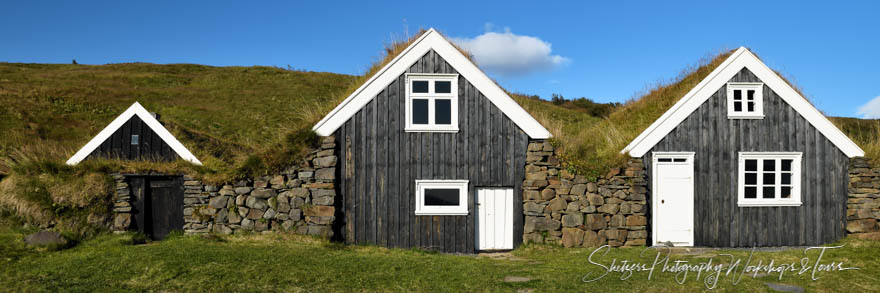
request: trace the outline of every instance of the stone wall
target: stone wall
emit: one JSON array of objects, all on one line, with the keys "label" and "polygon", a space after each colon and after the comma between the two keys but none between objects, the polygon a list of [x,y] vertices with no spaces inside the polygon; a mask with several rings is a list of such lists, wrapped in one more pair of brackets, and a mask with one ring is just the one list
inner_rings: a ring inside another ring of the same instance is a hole
[{"label": "stone wall", "polygon": [[849,175],[850,181],[848,192],[847,211],[847,221],[846,228],[847,232],[858,238],[880,240],[880,225],[877,224],[880,219],[880,168],[873,168],[865,158],[855,158],[850,161]]},{"label": "stone wall", "polygon": [[[337,215],[334,207],[337,158],[335,154],[335,137],[323,137],[320,148],[312,151],[302,160],[279,174],[237,181],[219,185],[206,184],[189,176],[184,176],[184,231],[188,234],[206,233],[211,232],[229,234],[244,231],[262,232],[269,231],[293,231],[299,234],[320,235],[328,238],[333,236],[333,223]],[[131,209],[132,196],[124,175],[114,175],[117,185],[117,196],[114,209],[115,215],[113,230],[124,231],[129,229],[131,221]]]},{"label": "stone wall", "polygon": [[526,177],[523,184],[525,222],[523,239],[524,243],[549,243],[558,244],[568,247],[580,246],[591,247],[607,244],[613,246],[646,246],[647,233],[646,176],[644,165],[640,159],[631,159],[625,169],[616,168],[609,171],[606,176],[595,181],[591,181],[582,176],[573,176],[562,168],[551,144],[545,141],[530,141],[525,169]]}]

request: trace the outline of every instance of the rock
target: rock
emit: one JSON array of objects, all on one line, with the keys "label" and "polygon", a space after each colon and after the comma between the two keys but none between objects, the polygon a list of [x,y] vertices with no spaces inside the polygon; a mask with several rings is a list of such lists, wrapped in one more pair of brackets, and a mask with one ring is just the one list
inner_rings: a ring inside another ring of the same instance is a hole
[{"label": "rock", "polygon": [[526,202],[524,205],[524,212],[528,215],[541,215],[545,207],[545,205],[538,204],[534,202]]},{"label": "rock", "polygon": [[248,196],[244,195],[237,195],[235,199],[235,205],[237,206],[241,206],[245,205],[246,201],[246,200]]},{"label": "rock", "polygon": [[68,240],[60,234],[56,232],[43,230],[29,235],[25,237],[24,242],[29,245],[38,246],[48,246],[50,245],[63,246],[67,244]]},{"label": "rock", "polygon": [[308,197],[310,193],[308,189],[304,188],[295,188],[291,190],[290,191],[291,195],[295,197],[299,197],[303,198]]},{"label": "rock", "polygon": [[619,208],[620,207],[616,204],[607,204],[600,206],[596,211],[608,214],[616,214]]},{"label": "rock", "polygon": [[606,223],[604,217],[600,214],[589,214],[586,216],[585,223],[587,229],[592,230],[598,230],[603,229],[606,227]]},{"label": "rock", "polygon": [[269,221],[263,220],[256,220],[258,221],[254,221],[254,231],[260,232],[269,230]]},{"label": "rock", "polygon": [[261,219],[265,212],[261,211],[263,210],[255,209],[250,209],[247,215],[247,218],[251,220],[256,220]]},{"label": "rock", "polygon": [[860,220],[848,221],[846,226],[846,230],[850,233],[870,232],[874,232],[878,230],[877,227],[877,219],[862,219]]},{"label": "rock", "polygon": [[528,282],[532,280],[533,279],[529,277],[511,276],[505,276],[504,281],[504,282],[509,283],[519,283]]},{"label": "rock", "polygon": [[295,197],[290,200],[290,204],[292,208],[298,208],[302,206],[305,202],[305,198]]},{"label": "rock", "polygon": [[580,204],[577,202],[569,202],[565,210],[570,212],[577,211],[579,210]]},{"label": "rock", "polygon": [[331,196],[323,196],[321,197],[313,198],[312,203],[316,205],[324,205],[326,206],[333,205],[335,199]]},{"label": "rock", "polygon": [[554,198],[556,194],[554,190],[548,188],[541,191],[541,199],[544,200],[550,200]]},{"label": "rock", "polygon": [[646,239],[631,239],[630,240],[631,236],[629,236],[627,241],[624,244],[624,246],[645,246],[646,244]]},{"label": "rock", "polygon": [[799,293],[805,292],[805,289],[801,287],[793,285],[784,284],[772,283],[764,283],[771,289],[778,292]]},{"label": "rock", "polygon": [[216,224],[214,225],[213,226],[213,231],[214,233],[223,234],[231,234],[234,232],[233,231],[229,226],[225,225],[220,225]]},{"label": "rock", "polygon": [[333,180],[335,179],[335,175],[336,169],[334,168],[325,168],[321,169],[318,169],[315,174],[315,178],[319,180]]},{"label": "rock", "polygon": [[247,201],[246,202],[246,206],[249,208],[257,210],[264,210],[269,207],[268,206],[268,201],[264,199],[260,199],[255,197],[248,197]]},{"label": "rock", "polygon": [[249,212],[250,209],[245,207],[238,207],[238,214],[242,217],[246,217]]},{"label": "rock", "polygon": [[586,191],[586,185],[584,184],[575,184],[571,189],[570,193],[574,195],[584,195]]},{"label": "rock", "polygon": [[224,188],[219,191],[219,194],[225,196],[235,196],[236,194],[234,190],[235,189],[230,188],[228,189]]},{"label": "rock", "polygon": [[235,212],[228,212],[227,214],[228,222],[231,224],[238,224],[241,222],[242,218],[242,217],[237,211]]},{"label": "rock", "polygon": [[250,187],[238,187],[234,189],[235,193],[241,195],[250,193],[252,190],[252,188]]},{"label": "rock", "polygon": [[565,227],[576,227],[581,225],[584,223],[584,219],[583,214],[577,213],[575,214],[571,214],[563,215],[562,218],[562,226]]},{"label": "rock", "polygon": [[290,231],[294,226],[294,222],[292,221],[283,221],[281,227],[282,225],[283,230],[288,231]]},{"label": "rock", "polygon": [[312,161],[315,167],[321,168],[324,167],[332,167],[336,165],[337,157],[335,156],[327,156],[325,157],[321,157],[317,158]]},{"label": "rock", "polygon": [[335,212],[335,208],[331,206],[312,206],[303,211],[304,215],[309,216],[333,216]]},{"label": "rock", "polygon": [[298,177],[301,179],[308,179],[313,177],[314,176],[314,172],[310,171],[302,171],[298,173]]},{"label": "rock", "polygon": [[597,184],[593,182],[588,182],[590,183],[586,183],[586,191],[592,193],[596,193],[598,190],[598,186]]},{"label": "rock", "polygon": [[626,218],[626,226],[645,226],[647,223],[647,219],[645,216],[637,215],[631,215]]},{"label": "rock", "polygon": [[591,205],[600,206],[604,204],[604,200],[603,197],[595,193],[588,193],[587,195],[587,199],[590,203]]},{"label": "rock", "polygon": [[587,247],[599,247],[602,242],[599,238],[597,233],[593,231],[585,231],[582,246]]},{"label": "rock", "polygon": [[625,192],[622,190],[618,190],[612,195],[616,198],[621,199],[625,199],[627,196],[626,192]]},{"label": "rock", "polygon": [[255,180],[253,186],[255,189],[264,188],[268,187],[268,180],[266,179],[258,179],[260,180]]},{"label": "rock", "polygon": [[609,226],[615,228],[622,227],[626,224],[626,220],[625,216],[618,214],[612,216],[609,222]]},{"label": "rock", "polygon": [[279,212],[284,213],[286,213],[290,211],[290,205],[286,203],[279,203],[277,208]]},{"label": "rock", "polygon": [[527,216],[524,228],[525,233],[529,233],[537,231],[548,231],[555,230],[559,229],[560,225],[559,221],[548,218],[542,217],[537,217]]},{"label": "rock", "polygon": [[644,193],[631,193],[625,198],[628,200],[635,201],[639,201],[646,200],[646,197]]},{"label": "rock", "polygon": [[525,234],[523,237],[523,243],[543,243],[543,237],[541,234],[535,233],[528,233],[530,234]]},{"label": "rock", "polygon": [[270,179],[269,184],[274,186],[279,185],[277,186],[284,185],[285,179],[283,175],[276,175]]},{"label": "rock", "polygon": [[222,208],[215,214],[214,219],[215,224],[218,223],[226,223],[228,220],[228,211],[226,208]]},{"label": "rock", "polygon": [[870,233],[859,233],[851,234],[850,236],[858,239],[880,241],[880,232],[872,232]]},{"label": "rock", "polygon": [[546,180],[548,175],[546,171],[540,171],[538,172],[534,172],[526,173],[525,175],[525,179],[528,180]]},{"label": "rock", "polygon": [[313,198],[320,197],[328,196],[332,197],[336,195],[336,193],[334,189],[316,189],[311,191],[311,194]]},{"label": "rock", "polygon": [[127,213],[121,213],[116,215],[114,219],[114,227],[115,227],[119,229],[126,229],[130,226],[131,220],[131,214]]},{"label": "rock", "polygon": [[546,180],[524,180],[523,185],[523,187],[544,187],[549,185],[549,182]]},{"label": "rock", "polygon": [[270,208],[264,213],[262,217],[265,219],[271,219],[275,217],[276,213],[276,211],[275,210]]},{"label": "rock", "polygon": [[633,230],[635,231],[630,231],[628,235],[628,239],[646,239],[647,237],[647,230]]},{"label": "rock", "polygon": [[213,208],[218,209],[226,208],[229,198],[228,196],[219,196],[212,198],[209,202],[209,207]]},{"label": "rock", "polygon": [[523,195],[525,200],[537,200],[542,199],[541,194],[539,191],[535,190],[524,190],[524,191]]},{"label": "rock", "polygon": [[290,220],[297,221],[301,220],[302,218],[302,210],[298,209],[294,209],[289,212],[289,216]]},{"label": "rock", "polygon": [[277,195],[276,191],[272,189],[257,189],[259,190],[255,190],[251,193],[251,197],[254,197],[264,199],[274,197]]},{"label": "rock", "polygon": [[567,203],[564,199],[560,198],[556,198],[552,200],[551,200],[549,204],[549,207],[551,211],[561,211],[563,210],[567,207]]},{"label": "rock", "polygon": [[584,239],[584,231],[580,229],[574,228],[562,228],[562,237],[563,247],[569,247],[580,246]]}]

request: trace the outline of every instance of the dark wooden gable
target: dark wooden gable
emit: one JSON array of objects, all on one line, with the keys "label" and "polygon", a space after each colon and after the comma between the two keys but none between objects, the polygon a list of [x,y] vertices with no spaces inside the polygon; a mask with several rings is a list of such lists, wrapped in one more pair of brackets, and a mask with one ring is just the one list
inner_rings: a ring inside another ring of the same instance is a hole
[{"label": "dark wooden gable", "polygon": [[[496,107],[466,79],[459,77],[458,85],[459,131],[455,133],[405,132],[405,76],[401,75],[334,133],[341,160],[338,173],[342,177],[338,186],[337,210],[342,211],[341,231],[337,231],[347,243],[363,243],[394,247],[419,247],[447,252],[475,252],[475,235],[474,196],[476,187],[514,187],[514,203],[521,203],[526,149],[529,137]],[[469,179],[469,214],[465,216],[415,216],[415,183],[416,179]],[[455,69],[433,51],[429,51],[406,72],[411,73],[456,73]],[[514,245],[521,243],[523,222],[522,204],[514,204]]]},{"label": "dark wooden gable", "polygon": [[[98,157],[131,160],[146,160],[169,161],[177,159],[178,155],[171,149],[167,143],[163,140],[146,124],[137,115],[133,115],[129,120],[118,129],[88,156],[91,158]],[[132,145],[132,135],[138,135],[138,145]]]},{"label": "dark wooden gable", "polygon": [[[765,84],[763,91],[764,119],[727,119],[726,86],[722,86],[717,92],[650,150],[653,151],[695,151],[695,216],[695,246],[749,246],[812,245],[831,242],[844,236],[845,213],[848,181],[847,173],[848,159],[840,150]],[[801,196],[803,205],[798,207],[737,207],[738,153],[742,151],[779,152],[802,152]],[[747,69],[743,69],[729,81],[734,82],[762,82]],[[651,175],[651,152],[642,157]]]}]

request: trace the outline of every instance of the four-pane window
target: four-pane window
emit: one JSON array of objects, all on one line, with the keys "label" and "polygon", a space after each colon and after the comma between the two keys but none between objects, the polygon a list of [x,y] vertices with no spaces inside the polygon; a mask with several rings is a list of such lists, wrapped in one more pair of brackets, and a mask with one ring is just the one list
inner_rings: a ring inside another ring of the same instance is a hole
[{"label": "four-pane window", "polygon": [[415,132],[458,132],[457,104],[457,88],[458,74],[407,74],[407,112],[406,131]]},{"label": "four-pane window", "polygon": [[732,119],[758,119],[763,118],[763,108],[762,104],[763,96],[763,83],[736,83],[732,82],[727,84],[728,108],[728,117]]}]

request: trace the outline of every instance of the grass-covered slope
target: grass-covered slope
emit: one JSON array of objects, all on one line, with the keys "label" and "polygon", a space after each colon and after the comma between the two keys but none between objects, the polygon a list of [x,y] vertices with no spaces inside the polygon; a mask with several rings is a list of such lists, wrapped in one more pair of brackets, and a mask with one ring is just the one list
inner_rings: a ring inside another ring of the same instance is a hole
[{"label": "grass-covered slope", "polygon": [[0,163],[0,172],[9,172],[17,162],[38,158],[63,162],[134,102],[138,101],[149,110],[161,114],[160,121],[205,163],[208,172],[231,174],[253,156],[266,165],[271,165],[273,160],[284,160],[280,154],[307,140],[312,123],[331,107],[334,100],[353,84],[355,77],[340,74],[296,71],[267,67],[215,67],[185,64],[161,65],[136,63],[94,66],[0,63],[0,157],[7,158]]}]

